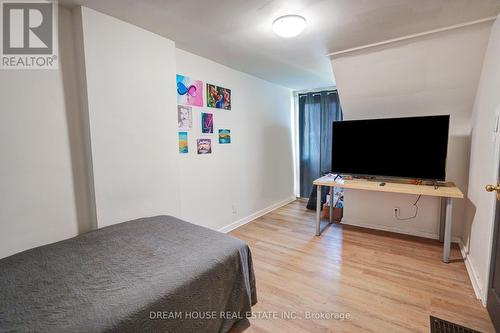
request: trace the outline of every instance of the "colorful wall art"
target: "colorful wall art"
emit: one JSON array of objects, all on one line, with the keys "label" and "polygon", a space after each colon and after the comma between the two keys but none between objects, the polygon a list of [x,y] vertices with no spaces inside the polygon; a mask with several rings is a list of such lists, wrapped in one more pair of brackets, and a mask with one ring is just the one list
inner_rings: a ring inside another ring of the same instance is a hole
[{"label": "colorful wall art", "polygon": [[210,84],[207,84],[207,106],[220,109],[231,110],[231,90],[226,88],[221,87]]},{"label": "colorful wall art", "polygon": [[184,154],[188,153],[188,133],[186,132],[179,132],[179,153]]},{"label": "colorful wall art", "polygon": [[184,130],[188,130],[192,129],[192,107],[188,106],[180,105],[178,105],[178,128]]},{"label": "colorful wall art", "polygon": [[177,100],[178,104],[182,104],[194,106],[203,106],[203,81],[195,80],[185,76],[177,74],[176,76],[177,86]]},{"label": "colorful wall art", "polygon": [[230,144],[231,142],[231,133],[230,129],[219,129],[219,144]]},{"label": "colorful wall art", "polygon": [[211,139],[201,138],[203,139],[197,139],[197,150],[198,154],[212,154]]},{"label": "colorful wall art", "polygon": [[211,113],[201,113],[202,133],[206,134],[210,134],[213,133],[213,114]]}]

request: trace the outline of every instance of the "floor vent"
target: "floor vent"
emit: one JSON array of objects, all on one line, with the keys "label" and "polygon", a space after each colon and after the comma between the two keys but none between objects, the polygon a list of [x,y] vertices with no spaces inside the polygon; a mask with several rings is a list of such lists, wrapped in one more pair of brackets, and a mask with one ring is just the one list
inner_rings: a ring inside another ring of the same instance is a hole
[{"label": "floor vent", "polygon": [[431,316],[430,317],[431,333],[481,333],[481,332],[470,329],[438,318]]}]

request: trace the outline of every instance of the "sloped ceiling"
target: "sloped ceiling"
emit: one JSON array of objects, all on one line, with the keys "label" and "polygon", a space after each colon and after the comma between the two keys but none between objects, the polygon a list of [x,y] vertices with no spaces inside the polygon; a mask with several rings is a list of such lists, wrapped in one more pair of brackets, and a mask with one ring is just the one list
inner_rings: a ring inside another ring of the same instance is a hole
[{"label": "sloped ceiling", "polygon": [[[295,89],[306,89],[330,86],[336,84],[327,53],[430,30],[497,15],[500,10],[500,1],[496,0],[139,0],[60,0],[59,3],[66,6],[83,5],[139,26],[175,41],[178,47],[236,69],[278,84]],[[285,14],[301,14],[308,20],[308,26],[301,36],[291,39],[278,38],[272,31],[271,26],[274,19]]]},{"label": "sloped ceiling", "polygon": [[332,64],[346,119],[355,119],[420,115],[451,114],[452,128],[456,131],[467,132],[483,61],[491,27],[491,22],[489,22],[396,43],[346,54],[332,58]]}]

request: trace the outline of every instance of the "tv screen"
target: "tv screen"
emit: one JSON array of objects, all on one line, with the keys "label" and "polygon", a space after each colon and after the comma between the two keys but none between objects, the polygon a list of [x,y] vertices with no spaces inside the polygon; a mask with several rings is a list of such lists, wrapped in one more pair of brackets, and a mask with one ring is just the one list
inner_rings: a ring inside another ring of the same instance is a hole
[{"label": "tv screen", "polygon": [[380,176],[441,181],[445,180],[445,169],[447,153],[449,122],[449,115],[433,116],[363,120],[341,121],[333,122],[332,133],[332,172],[338,174],[344,174],[366,176]]}]

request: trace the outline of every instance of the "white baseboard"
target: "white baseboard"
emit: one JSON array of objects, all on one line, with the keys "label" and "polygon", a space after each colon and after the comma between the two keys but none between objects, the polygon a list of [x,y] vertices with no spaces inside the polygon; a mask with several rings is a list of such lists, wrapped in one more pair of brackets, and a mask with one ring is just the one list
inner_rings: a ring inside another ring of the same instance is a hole
[{"label": "white baseboard", "polygon": [[[424,232],[416,230],[401,230],[401,229],[389,226],[376,224],[371,224],[361,223],[347,219],[343,218],[342,220],[342,224],[350,225],[360,227],[377,230],[385,231],[414,236],[432,239],[439,239],[439,234],[435,233]],[[453,236],[451,241],[454,243],[459,243],[461,238]]]},{"label": "white baseboard", "polygon": [[462,239],[460,239],[459,244],[460,250],[472,285],[476,296],[476,298],[480,300],[484,307],[486,307],[486,300],[482,297],[483,293],[481,286],[479,282],[478,276],[471,261],[464,243],[463,243]]},{"label": "white baseboard", "polygon": [[254,213],[237,221],[217,230],[220,232],[227,233],[258,218],[270,212],[286,205],[296,200],[296,196],[293,196],[272,205]]}]

